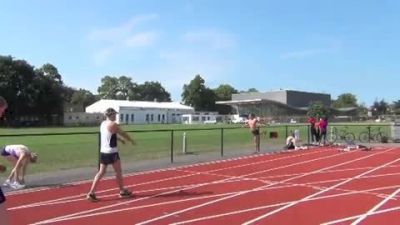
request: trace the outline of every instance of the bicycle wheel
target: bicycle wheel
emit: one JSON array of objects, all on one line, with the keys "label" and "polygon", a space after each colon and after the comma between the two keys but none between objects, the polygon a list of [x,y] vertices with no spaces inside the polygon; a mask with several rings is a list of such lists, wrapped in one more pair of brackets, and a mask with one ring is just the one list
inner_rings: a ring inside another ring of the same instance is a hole
[{"label": "bicycle wheel", "polygon": [[348,144],[348,142],[353,142],[355,139],[355,135],[352,133],[348,133],[346,134],[345,135],[345,140]]},{"label": "bicycle wheel", "polygon": [[333,133],[330,135],[330,139],[327,139],[334,143],[338,140],[338,134],[337,133]]},{"label": "bicycle wheel", "polygon": [[369,136],[368,132],[362,132],[359,134],[359,138],[360,142],[365,143],[369,142]]},{"label": "bicycle wheel", "polygon": [[381,142],[382,140],[383,134],[382,133],[378,133],[374,135],[373,138],[375,142]]}]

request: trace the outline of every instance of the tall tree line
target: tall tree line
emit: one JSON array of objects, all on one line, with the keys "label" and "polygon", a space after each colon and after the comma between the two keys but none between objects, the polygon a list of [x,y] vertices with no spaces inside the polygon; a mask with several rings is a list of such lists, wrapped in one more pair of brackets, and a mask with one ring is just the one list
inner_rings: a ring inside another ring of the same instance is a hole
[{"label": "tall tree line", "polygon": [[[98,94],[94,94],[87,90],[70,87],[64,84],[62,76],[54,65],[48,63],[36,69],[24,60],[16,59],[10,56],[0,56],[0,95],[4,96],[11,103],[8,110],[7,117],[11,120],[25,116],[34,116],[43,120],[50,121],[54,118],[54,115],[63,115],[65,104],[82,105],[80,106],[85,107],[102,98],[107,99],[154,101],[162,102],[171,101],[171,94],[157,81],[147,81],[141,84],[134,82],[131,77],[125,76],[104,76],[101,80],[101,85],[97,88]],[[217,111],[222,114],[226,114],[231,113],[231,107],[222,105],[215,104],[216,101],[225,101],[231,99],[232,94],[246,92],[253,92],[258,90],[254,88],[250,88],[246,91],[238,91],[229,84],[222,84],[215,88],[206,87],[206,81],[198,74],[188,83],[183,85],[183,89],[181,95],[183,103],[192,106],[198,111]],[[372,110],[375,115],[390,114],[400,114],[400,100],[394,101],[391,105],[383,100],[376,100],[370,108],[366,107],[365,104],[358,104],[356,96],[350,93],[344,93],[332,102],[332,108],[354,107],[358,107],[360,113],[365,114],[368,110]]]}]

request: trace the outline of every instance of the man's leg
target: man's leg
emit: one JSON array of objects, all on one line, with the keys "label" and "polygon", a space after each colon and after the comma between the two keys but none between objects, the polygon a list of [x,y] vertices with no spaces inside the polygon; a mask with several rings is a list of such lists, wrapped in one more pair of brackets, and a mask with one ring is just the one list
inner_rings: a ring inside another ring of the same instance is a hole
[{"label": "man's leg", "polygon": [[121,162],[122,161],[118,160],[113,163],[113,167],[116,174],[116,181],[118,186],[120,190],[121,191],[125,190],[124,189],[122,173]]},{"label": "man's leg", "polygon": [[89,193],[93,193],[95,192],[99,181],[101,180],[105,173],[107,168],[107,165],[105,164],[100,164],[100,167],[96,175],[95,176],[90,190]]}]

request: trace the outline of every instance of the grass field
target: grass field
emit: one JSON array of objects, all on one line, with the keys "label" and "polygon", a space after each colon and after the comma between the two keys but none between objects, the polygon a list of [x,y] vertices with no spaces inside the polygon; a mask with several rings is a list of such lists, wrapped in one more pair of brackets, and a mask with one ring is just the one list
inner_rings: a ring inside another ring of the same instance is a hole
[{"label": "grass field", "polygon": [[[221,128],[224,128],[223,133],[223,143],[224,151],[235,150],[246,150],[250,153],[253,149],[252,138],[247,128],[243,128],[239,125],[218,124],[214,125],[180,125],[137,125],[123,126],[123,129],[127,131],[134,137],[137,142],[135,146],[120,144],[121,156],[125,163],[134,162],[138,160],[162,158],[169,159],[171,150],[171,131],[173,130],[173,139],[174,157],[179,157],[182,153],[182,141],[183,133],[186,132],[187,142],[187,150],[192,153],[199,154],[204,154],[211,151],[219,152],[221,148]],[[39,163],[31,167],[30,173],[64,170],[68,169],[84,167],[94,167],[97,165],[98,149],[98,127],[75,127],[71,128],[34,128],[12,129],[0,129],[0,145],[13,144],[23,144],[39,154]],[[300,130],[301,137],[306,143],[308,138],[308,129],[306,124],[289,124],[285,125],[276,125],[265,127],[261,130],[267,135],[262,136],[261,147],[262,149],[268,146],[283,146],[286,134],[296,129]],[[330,128],[335,126],[342,130],[345,126],[358,137],[358,133],[366,130],[366,124],[330,124]],[[384,133],[390,134],[390,126],[383,124],[378,125]],[[270,132],[277,132],[279,138],[269,138]],[[20,135],[27,134],[27,136],[4,136],[7,135]],[[0,162],[9,165],[2,158]],[[45,135],[47,134],[61,134],[59,135]],[[73,134],[76,133],[86,133],[88,134]]]}]

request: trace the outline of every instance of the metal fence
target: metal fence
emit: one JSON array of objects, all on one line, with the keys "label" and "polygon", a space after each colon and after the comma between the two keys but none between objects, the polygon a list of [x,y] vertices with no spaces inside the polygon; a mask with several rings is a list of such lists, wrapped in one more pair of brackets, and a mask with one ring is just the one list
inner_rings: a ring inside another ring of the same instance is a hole
[{"label": "metal fence", "polygon": [[[239,127],[223,127],[221,128],[175,129],[143,130],[128,130],[127,132],[133,135],[137,142],[136,146],[124,145],[119,145],[122,160],[128,165],[143,161],[157,160],[164,163],[180,163],[186,160],[196,160],[200,158],[211,160],[227,156],[250,154],[255,150],[252,141],[252,136],[247,128]],[[73,169],[83,167],[97,167],[100,142],[98,132],[71,132],[69,133],[2,134],[0,134],[1,144],[24,144],[34,151],[39,153],[40,164],[31,168],[36,172]],[[387,124],[337,124],[331,123],[328,128],[327,142],[343,143],[352,141],[358,143],[391,142],[391,126]],[[283,148],[287,136],[292,132],[297,131],[303,144],[311,144],[312,140],[309,124],[284,124],[282,125],[270,125],[261,128],[261,136],[260,143],[262,152],[278,150]]]}]

